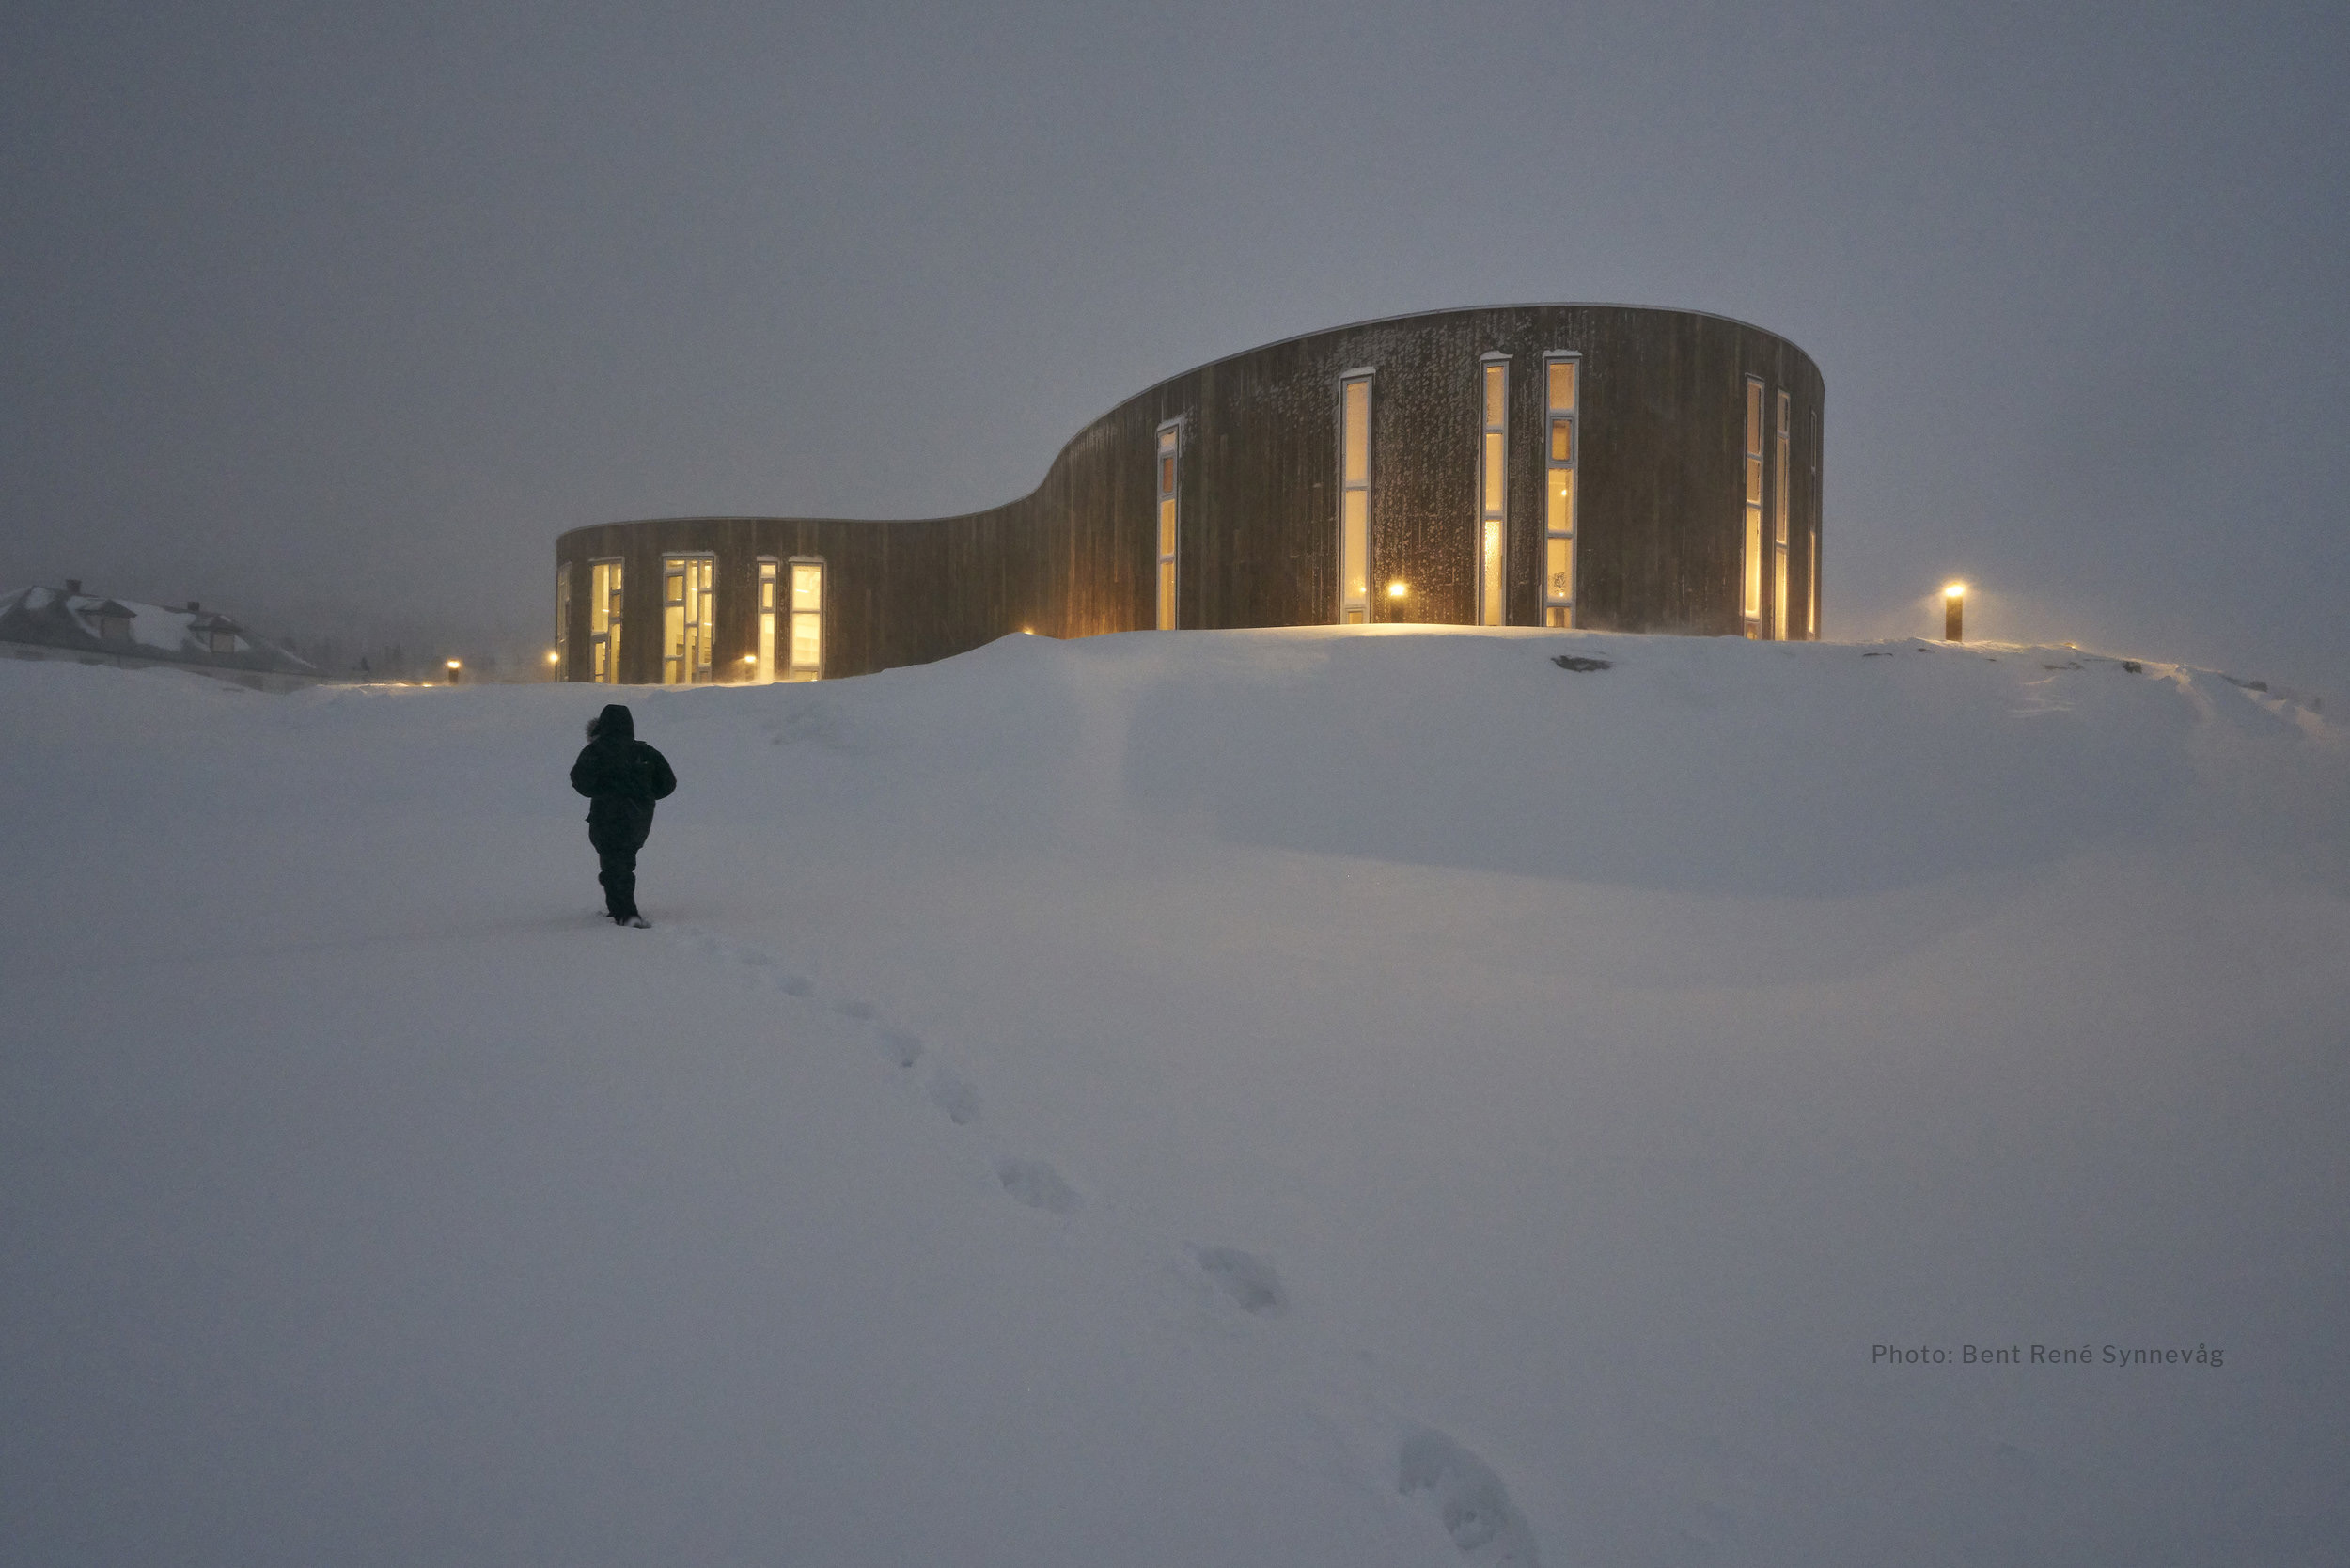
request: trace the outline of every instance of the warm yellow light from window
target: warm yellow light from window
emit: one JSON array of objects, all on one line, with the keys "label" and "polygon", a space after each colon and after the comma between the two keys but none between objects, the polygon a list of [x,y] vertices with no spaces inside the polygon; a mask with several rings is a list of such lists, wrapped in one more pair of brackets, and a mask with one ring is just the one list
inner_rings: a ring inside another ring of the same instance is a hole
[{"label": "warm yellow light from window", "polygon": [[1387,588],[1388,596],[1392,599],[1401,599],[1406,596],[1408,591],[1406,584],[1400,580],[1390,582]]},{"label": "warm yellow light from window", "polygon": [[1946,586],[1944,592],[1946,597],[1954,599],[1963,597],[1966,591],[1966,585],[1962,582],[1952,582]]}]

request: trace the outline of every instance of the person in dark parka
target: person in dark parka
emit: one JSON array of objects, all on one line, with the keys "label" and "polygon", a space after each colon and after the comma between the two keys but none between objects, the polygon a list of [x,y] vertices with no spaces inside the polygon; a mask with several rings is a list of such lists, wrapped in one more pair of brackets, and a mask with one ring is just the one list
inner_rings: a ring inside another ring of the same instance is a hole
[{"label": "person in dark parka", "polygon": [[587,728],[588,742],[572,766],[570,777],[574,791],[591,801],[588,820],[591,844],[598,851],[608,915],[617,924],[648,927],[634,901],[635,855],[649,836],[656,801],[671,795],[677,784],[669,764],[657,749],[634,739],[632,714],[625,705],[610,704]]}]

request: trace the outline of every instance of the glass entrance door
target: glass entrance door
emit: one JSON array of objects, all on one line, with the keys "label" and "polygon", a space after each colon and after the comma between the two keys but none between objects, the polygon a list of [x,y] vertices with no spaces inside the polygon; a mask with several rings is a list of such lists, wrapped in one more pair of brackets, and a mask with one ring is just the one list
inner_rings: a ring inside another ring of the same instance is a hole
[{"label": "glass entrance door", "polygon": [[620,681],[619,666],[623,618],[624,580],[623,563],[618,559],[600,559],[591,563],[591,594],[589,605],[589,626],[591,649],[591,681],[600,683],[617,683]]},{"label": "glass entrance door", "polygon": [[779,572],[780,562],[771,557],[760,557],[758,563],[758,609],[759,624],[755,681],[761,683],[771,682],[780,678],[776,664]]},{"label": "glass entrance door", "polygon": [[666,557],[664,563],[664,600],[665,632],[663,680],[666,684],[704,683],[713,680],[713,634],[714,630],[714,560],[705,557]]}]

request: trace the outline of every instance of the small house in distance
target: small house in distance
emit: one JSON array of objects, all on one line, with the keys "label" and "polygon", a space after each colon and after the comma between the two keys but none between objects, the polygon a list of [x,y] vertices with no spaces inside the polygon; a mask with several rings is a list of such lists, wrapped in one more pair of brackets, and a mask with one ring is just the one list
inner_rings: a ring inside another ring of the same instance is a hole
[{"label": "small house in distance", "polygon": [[258,690],[284,692],[322,681],[322,671],[279,646],[257,636],[227,615],[204,611],[197,601],[174,608],[83,593],[80,580],[69,579],[63,590],[36,587],[0,595],[0,655],[35,660],[56,659],[125,667],[171,667],[190,670]]},{"label": "small house in distance", "polygon": [[1266,345],[1199,367],[1136,394],[1076,433],[1030,495],[956,517],[888,520],[779,516],[682,517],[596,524],[564,532],[556,544],[554,668],[564,681],[681,683],[829,679],[940,659],[1022,630],[1062,638],[1149,629],[1436,624],[1816,639],[1821,634],[1823,379],[1811,358],[1777,333],[1701,311],[1559,303],[1448,310],[1356,323]]}]

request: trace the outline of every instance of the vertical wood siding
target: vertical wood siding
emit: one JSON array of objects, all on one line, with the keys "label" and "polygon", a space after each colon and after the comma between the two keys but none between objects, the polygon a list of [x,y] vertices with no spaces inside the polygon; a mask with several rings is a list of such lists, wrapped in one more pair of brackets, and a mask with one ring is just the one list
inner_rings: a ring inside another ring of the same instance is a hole
[{"label": "vertical wood siding", "polygon": [[[631,683],[660,681],[661,560],[667,554],[711,552],[718,558],[716,668],[734,677],[757,644],[756,559],[818,557],[826,562],[826,678],[938,660],[1025,628],[1060,638],[1148,628],[1155,623],[1155,431],[1181,418],[1179,623],[1186,629],[1330,623],[1338,613],[1338,378],[1356,367],[1372,368],[1371,523],[1372,620],[1466,624],[1476,620],[1480,356],[1510,356],[1505,597],[1511,625],[1541,623],[1545,353],[1579,352],[1577,624],[1592,629],[1730,635],[1740,633],[1746,376],[1791,393],[1790,635],[1800,636],[1820,507],[1824,380],[1810,357],[1778,336],[1718,316],[1634,306],[1555,305],[1450,311],[1342,327],[1234,355],[1159,384],[1079,431],[1029,496],[967,516],[918,520],[712,517],[599,524],[562,534],[556,558],[575,570],[566,680],[588,679],[587,563],[618,556],[628,572],[620,674]],[[1411,589],[1401,601],[1384,591],[1396,579]]]}]

